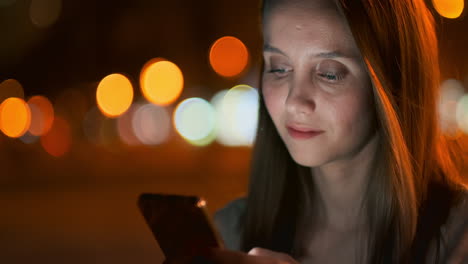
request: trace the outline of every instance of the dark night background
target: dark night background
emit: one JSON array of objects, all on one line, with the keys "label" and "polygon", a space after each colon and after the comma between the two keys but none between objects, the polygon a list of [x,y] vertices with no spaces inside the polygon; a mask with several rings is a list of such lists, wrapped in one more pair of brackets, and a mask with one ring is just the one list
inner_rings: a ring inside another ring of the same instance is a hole
[{"label": "dark night background", "polygon": [[[30,21],[29,12],[32,0],[0,0],[0,82],[12,78],[17,80],[24,86],[25,98],[38,94],[45,95],[53,102],[56,111],[70,120],[73,140],[71,150],[67,155],[57,158],[48,155],[38,143],[27,144],[0,134],[0,263],[159,263],[162,259],[159,249],[136,206],[137,195],[143,192],[158,192],[201,195],[207,199],[210,214],[230,200],[246,193],[251,147],[226,147],[216,143],[203,147],[191,146],[175,134],[167,143],[153,147],[126,147],[115,141],[99,145],[87,141],[82,131],[82,120],[87,110],[96,104],[95,97],[97,83],[106,75],[117,72],[127,74],[137,88],[141,67],[152,58],[163,57],[177,64],[183,72],[185,81],[184,90],[178,101],[193,96],[209,99],[216,92],[244,82],[257,88],[258,62],[261,47],[258,19],[259,2],[250,0],[227,1],[223,0],[192,1],[188,0],[152,0],[118,1],[65,0],[61,2],[61,12],[56,22],[45,28],[38,28]],[[442,18],[435,13],[440,41],[441,71],[444,79],[453,78],[461,81],[468,88],[468,22],[466,11],[456,20]],[[235,36],[244,42],[251,55],[248,68],[243,75],[228,79],[218,76],[211,68],[207,58],[210,46],[217,39],[226,35]],[[135,98],[141,97],[139,90],[135,88]],[[45,4],[52,0],[40,0]]]}]

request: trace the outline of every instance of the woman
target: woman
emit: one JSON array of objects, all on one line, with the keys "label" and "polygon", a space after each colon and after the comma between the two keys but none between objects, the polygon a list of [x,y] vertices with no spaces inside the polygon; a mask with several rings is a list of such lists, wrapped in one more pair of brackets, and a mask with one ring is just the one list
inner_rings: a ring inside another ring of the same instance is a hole
[{"label": "woman", "polygon": [[454,150],[441,135],[438,126],[436,103],[439,80],[437,45],[432,18],[422,0],[265,0],[262,7],[263,15],[264,60],[260,104],[260,120],[254,153],[248,198],[236,200],[217,213],[215,218],[228,249],[245,251],[249,254],[225,250],[215,250],[210,259],[222,263],[468,263],[468,207],[467,190],[457,169]]}]

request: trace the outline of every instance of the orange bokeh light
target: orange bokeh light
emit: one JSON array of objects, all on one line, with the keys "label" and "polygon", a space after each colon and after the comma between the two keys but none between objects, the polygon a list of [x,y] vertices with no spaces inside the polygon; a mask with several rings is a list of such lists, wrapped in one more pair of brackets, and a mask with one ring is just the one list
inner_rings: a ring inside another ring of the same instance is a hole
[{"label": "orange bokeh light", "polygon": [[13,97],[5,100],[0,106],[0,128],[3,133],[9,137],[16,138],[20,137],[25,134],[29,127],[31,122],[31,112],[29,107],[23,99]]},{"label": "orange bokeh light", "polygon": [[140,75],[140,83],[142,92],[145,98],[151,103],[159,105],[167,105],[175,101],[180,95],[183,89],[184,81],[183,75],[179,67],[175,64],[169,61],[160,58],[156,58],[145,64]]},{"label": "orange bokeh light", "polygon": [[464,6],[464,0],[433,0],[433,5],[436,10],[441,16],[452,19],[458,18],[463,12]]},{"label": "orange bokeh light", "polygon": [[114,118],[121,115],[127,111],[131,104],[133,100],[133,87],[129,79],[125,76],[121,74],[111,74],[102,79],[102,80],[99,84],[96,93],[97,104],[102,113],[108,117]]},{"label": "orange bokeh light", "polygon": [[246,47],[242,41],[234,37],[230,36],[225,36],[215,41],[210,50],[209,56],[209,60],[212,67],[215,72],[224,77],[233,77],[239,75],[246,68],[248,61],[249,55],[248,51]]},{"label": "orange bokeh light", "polygon": [[54,119],[54,110],[52,105],[50,101],[46,97],[42,96],[33,96],[28,100],[28,104],[31,110],[31,124],[29,128],[29,131],[32,135],[39,136],[46,134],[52,126]]},{"label": "orange bokeh light", "polygon": [[64,155],[70,150],[71,144],[71,130],[69,125],[67,121],[63,118],[56,116],[52,126],[48,133],[41,137],[41,144],[46,152],[55,157],[59,157]]}]

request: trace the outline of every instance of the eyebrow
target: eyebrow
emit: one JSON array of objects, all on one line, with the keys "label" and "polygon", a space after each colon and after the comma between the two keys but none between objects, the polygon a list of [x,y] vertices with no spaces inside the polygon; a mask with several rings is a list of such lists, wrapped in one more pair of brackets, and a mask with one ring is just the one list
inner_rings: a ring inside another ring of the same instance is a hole
[{"label": "eyebrow", "polygon": [[[340,58],[338,57],[347,58],[353,58],[353,56],[347,55],[339,51],[332,51],[330,52],[322,52],[315,54],[314,53],[314,57],[321,58]],[[270,52],[282,54],[282,55],[287,56],[283,51],[267,43],[263,46],[263,51],[266,52]]]}]

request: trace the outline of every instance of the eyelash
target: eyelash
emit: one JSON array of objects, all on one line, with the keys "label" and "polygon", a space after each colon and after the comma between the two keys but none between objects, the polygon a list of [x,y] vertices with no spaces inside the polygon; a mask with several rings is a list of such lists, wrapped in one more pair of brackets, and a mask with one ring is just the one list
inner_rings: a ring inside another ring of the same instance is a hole
[{"label": "eyelash", "polygon": [[335,74],[331,72],[326,72],[324,73],[318,73],[317,75],[319,76],[326,81],[331,82],[337,82],[343,80],[344,76],[345,75],[339,74]]},{"label": "eyelash", "polygon": [[[340,74],[335,74],[331,72],[327,72],[323,73],[317,73],[318,76],[322,79],[327,82],[334,83],[338,82],[344,79],[344,75]],[[272,74],[274,74],[277,78],[281,78],[285,76],[280,76],[282,75],[292,71],[293,70],[281,69],[283,68],[279,68],[277,69],[271,69],[266,72]]]},{"label": "eyelash", "polygon": [[283,68],[280,68],[276,69],[271,69],[266,72],[268,73],[272,73],[276,75],[280,74],[284,74],[292,71],[293,70],[281,69]]}]

